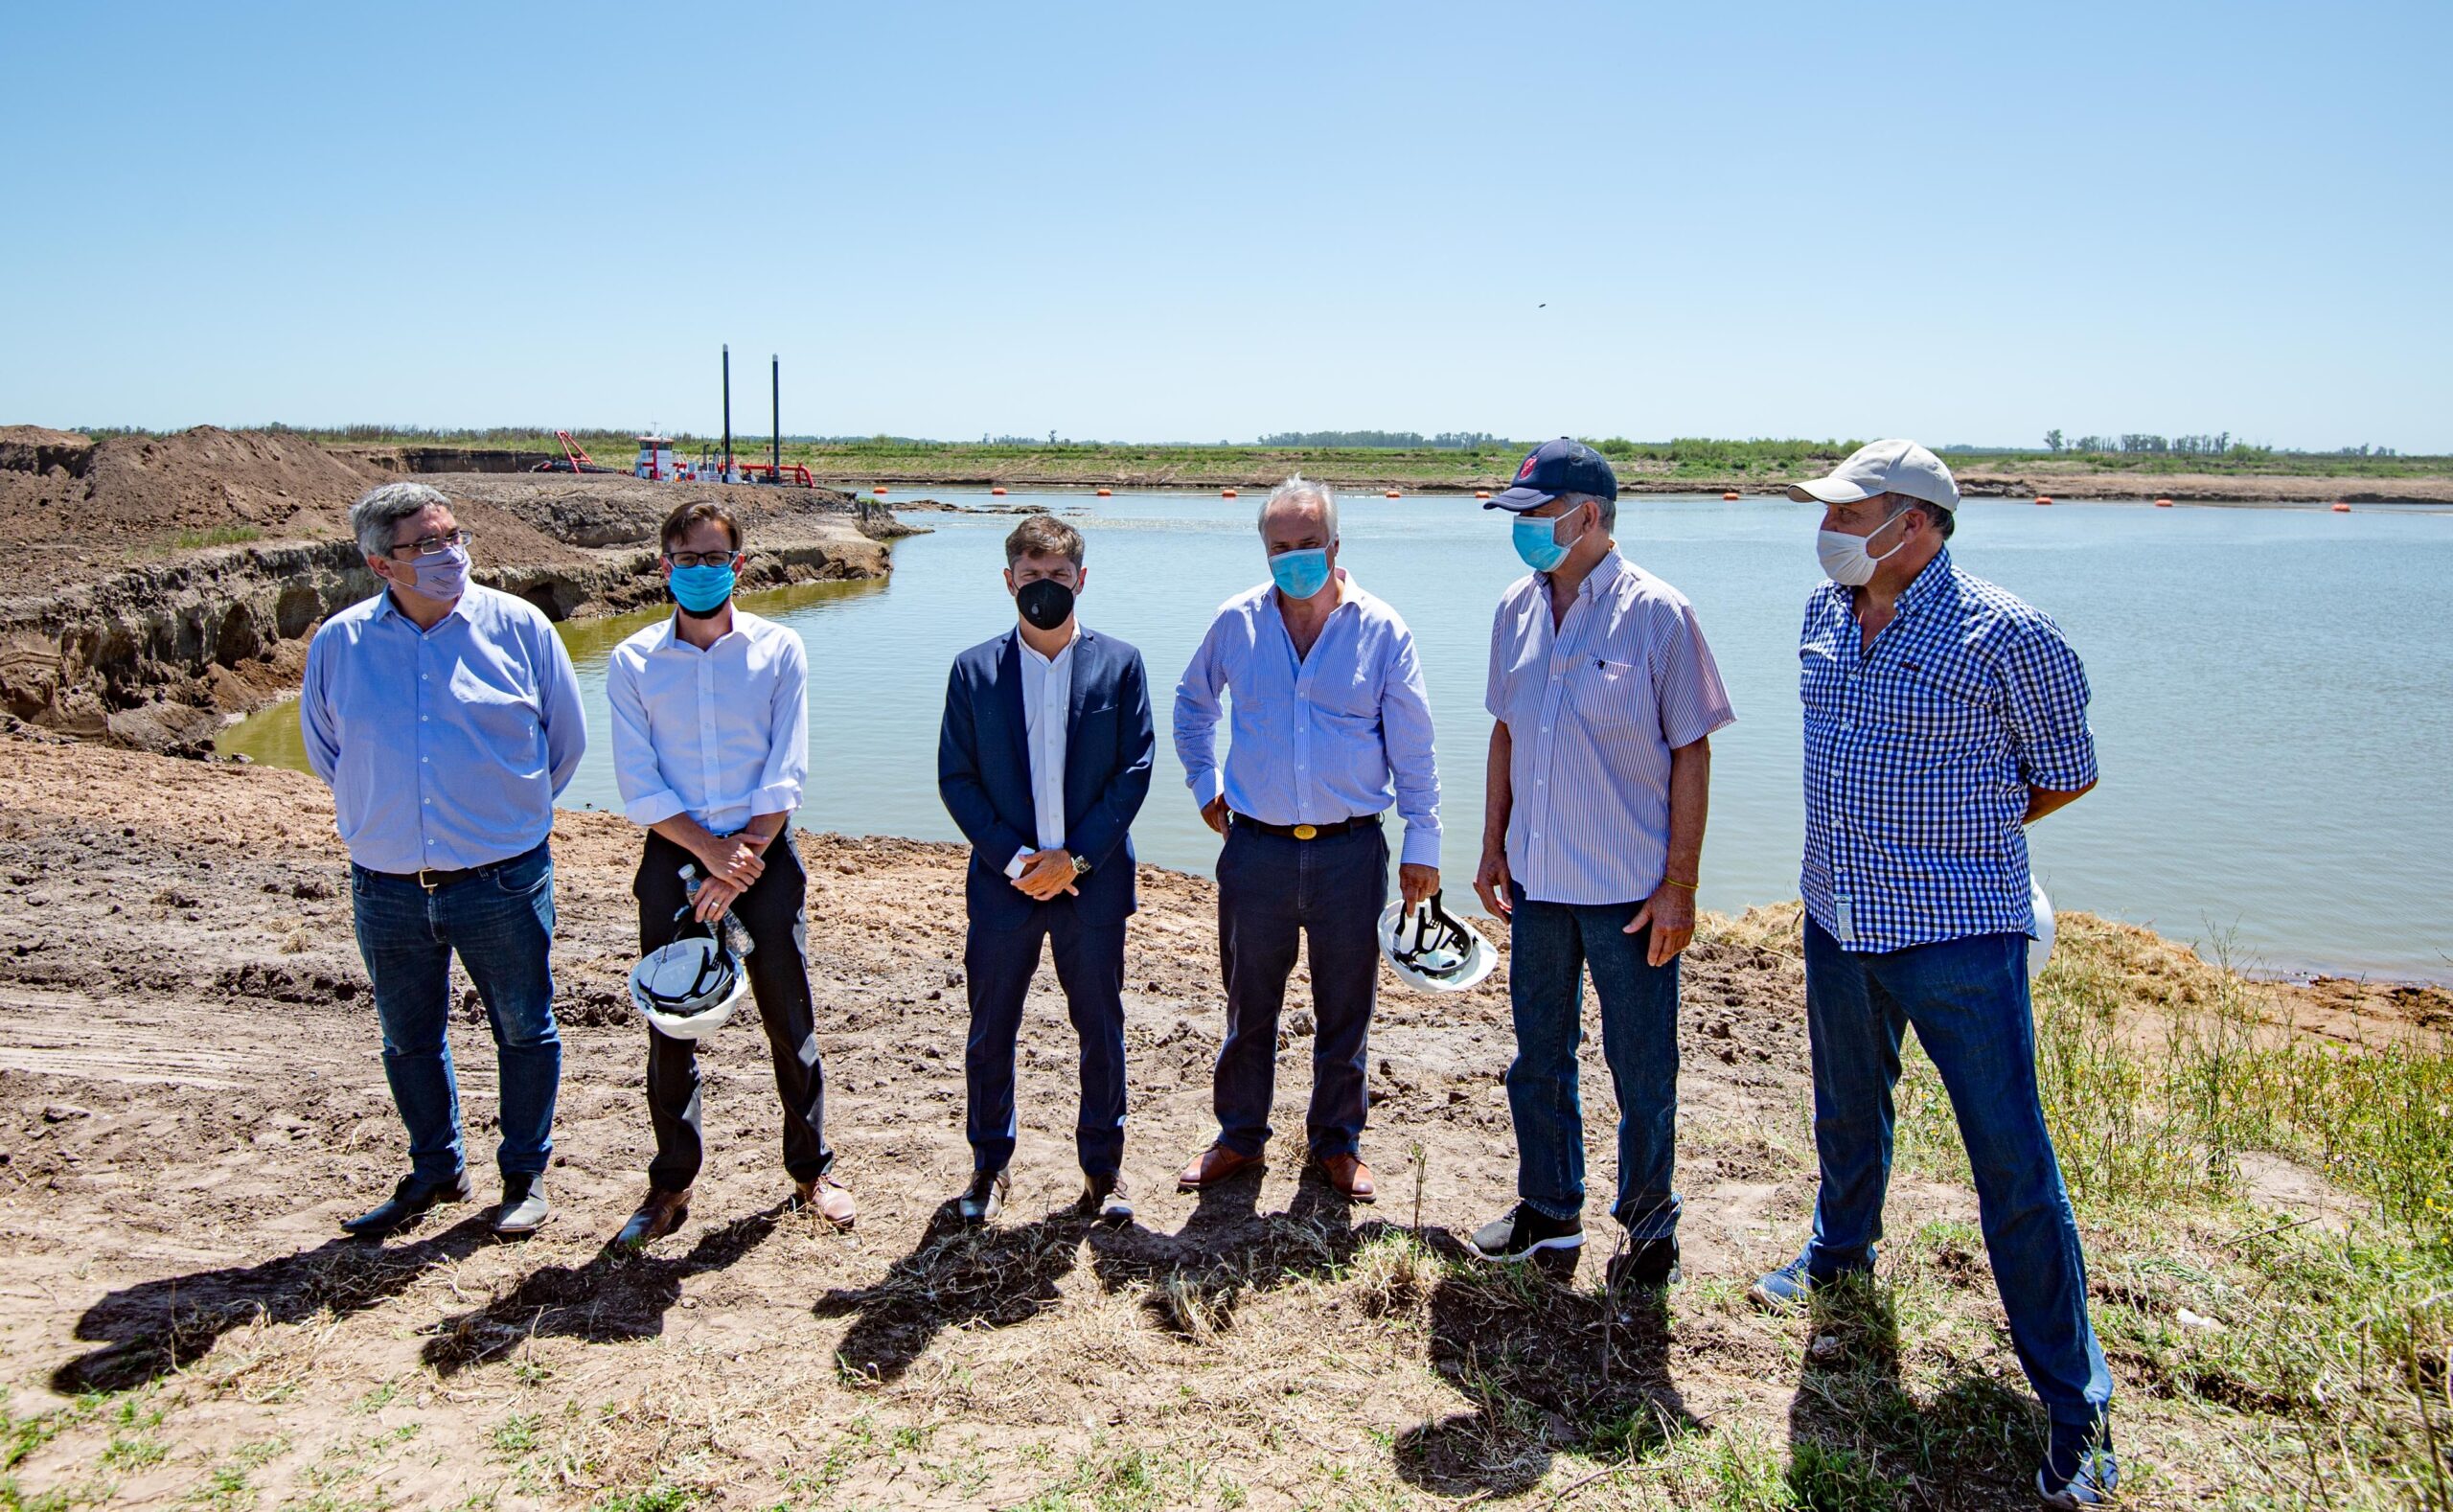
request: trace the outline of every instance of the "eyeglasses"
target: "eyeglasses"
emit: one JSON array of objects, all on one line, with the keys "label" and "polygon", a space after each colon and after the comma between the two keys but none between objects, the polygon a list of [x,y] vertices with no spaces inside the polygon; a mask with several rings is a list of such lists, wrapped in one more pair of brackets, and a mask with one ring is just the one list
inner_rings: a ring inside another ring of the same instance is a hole
[{"label": "eyeglasses", "polygon": [[730,564],[738,555],[734,550],[698,552],[686,551],[665,553],[668,560],[677,567],[722,566]]},{"label": "eyeglasses", "polygon": [[448,533],[424,538],[410,543],[397,543],[390,549],[393,555],[405,551],[424,557],[438,555],[455,548],[467,546],[472,538],[469,531],[456,529]]}]

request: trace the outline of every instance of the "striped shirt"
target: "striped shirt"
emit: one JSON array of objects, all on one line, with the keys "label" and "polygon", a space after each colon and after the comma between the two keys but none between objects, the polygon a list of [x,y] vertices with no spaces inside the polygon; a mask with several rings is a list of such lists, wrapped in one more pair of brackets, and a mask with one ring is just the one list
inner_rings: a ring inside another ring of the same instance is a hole
[{"label": "striped shirt", "polygon": [[[1392,607],[1361,588],[1340,568],[1340,595],[1308,655],[1298,658],[1269,584],[1248,591],[1223,604],[1178,686],[1172,736],[1196,801],[1204,807],[1223,793],[1230,810],[1270,825],[1324,824],[1384,813],[1393,802],[1406,822],[1401,861],[1436,867],[1439,858],[1438,779],[1428,699],[1410,630]],[[1223,769],[1214,747],[1223,694],[1231,694],[1231,739]]]},{"label": "striped shirt", "polygon": [[1681,592],[1624,560],[1614,547],[1582,582],[1567,613],[1553,630],[1547,575],[1532,574],[1512,584],[1499,604],[1492,631],[1486,708],[1510,730],[1512,801],[1505,844],[1510,874],[1533,901],[1581,905],[1635,904],[1662,886],[1667,859],[1670,753],[1733,722],[1733,710],[1693,610]]},{"label": "striped shirt", "polygon": [[1826,582],[1808,600],[1800,642],[1806,828],[1800,889],[1811,916],[1848,951],[1873,952],[1986,933],[2029,932],[2032,926],[2029,859],[2023,825],[2030,789],[2072,791],[2095,782],[2098,768],[2086,713],[2090,690],[2079,659],[2050,617],[1997,586],[1956,570],[1944,550],[1900,594],[1892,620],[1866,646],[1848,587]]}]

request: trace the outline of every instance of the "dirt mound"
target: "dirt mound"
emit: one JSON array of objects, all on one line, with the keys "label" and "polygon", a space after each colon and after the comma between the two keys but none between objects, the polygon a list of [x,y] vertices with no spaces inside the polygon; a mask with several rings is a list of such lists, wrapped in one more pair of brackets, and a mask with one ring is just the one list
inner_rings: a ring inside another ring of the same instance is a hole
[{"label": "dirt mound", "polygon": [[172,436],[117,436],[87,444],[80,466],[68,456],[84,438],[48,431],[19,440],[31,427],[12,427],[0,438],[11,456],[33,452],[36,467],[10,466],[0,478],[0,543],[80,547],[88,544],[115,553],[150,547],[203,544],[206,537],[332,535],[341,510],[367,486],[368,478],[329,453],[302,440],[205,426]]},{"label": "dirt mound", "polygon": [[82,474],[94,446],[88,436],[33,425],[0,425],[0,470],[46,472],[57,467],[67,472]]},{"label": "dirt mound", "polygon": [[[0,430],[0,714],[89,740],[184,754],[208,753],[221,716],[259,706],[297,685],[306,639],[330,612],[378,590],[348,533],[347,507],[370,485],[384,478],[293,436],[200,427],[172,436],[110,436],[96,444],[74,434],[23,425]],[[553,618],[623,610],[662,599],[653,550],[656,523],[681,495],[674,487],[620,477],[444,475],[423,479],[451,497],[459,519],[476,538],[476,580],[534,602]],[[721,489],[752,530],[747,586],[884,574],[892,518],[828,491]]]}]

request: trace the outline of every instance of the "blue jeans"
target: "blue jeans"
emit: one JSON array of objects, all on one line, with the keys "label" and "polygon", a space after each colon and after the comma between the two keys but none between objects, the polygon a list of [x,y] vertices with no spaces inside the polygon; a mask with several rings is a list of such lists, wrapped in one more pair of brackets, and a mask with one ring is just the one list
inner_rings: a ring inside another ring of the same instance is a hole
[{"label": "blue jeans", "polygon": [[1371,822],[1331,836],[1301,840],[1233,824],[1217,864],[1221,953],[1227,1002],[1226,1032],[1216,1065],[1213,1098],[1223,1146],[1241,1155],[1259,1156],[1272,1133],[1270,1123],[1280,1012],[1299,944],[1308,939],[1315,1027],[1312,1043],[1313,1084],[1307,1120],[1309,1153],[1316,1157],[1357,1153],[1367,1115],[1367,1042],[1380,963],[1377,922],[1387,893],[1387,847],[1381,825]]},{"label": "blue jeans", "polygon": [[1810,918],[1805,923],[1806,987],[1821,1185],[1804,1261],[1815,1279],[1871,1268],[1892,1156],[1895,1086],[1904,1029],[1911,1024],[1947,1089],[1970,1160],[1986,1246],[2018,1358],[2054,1421],[2083,1427],[2102,1417],[2112,1384],[2087,1313],[2087,1286],[2080,1240],[2041,1109],[2024,934],[1979,935],[1884,952],[1850,953]]},{"label": "blue jeans", "polygon": [[539,1174],[548,1166],[562,1050],[551,1006],[550,947],[554,921],[551,851],[543,842],[529,852],[431,893],[414,880],[351,867],[356,938],[370,976],[382,1037],[384,1068],[397,1108],[409,1134],[413,1175],[423,1182],[445,1183],[457,1179],[464,1162],[457,1091],[447,1031],[451,1006],[450,961],[455,950],[487,1010],[498,1056],[500,1137],[496,1163],[504,1176]]},{"label": "blue jeans", "polygon": [[1556,1220],[1579,1216],[1586,1197],[1579,1066],[1582,978],[1589,968],[1600,1007],[1604,1052],[1620,1110],[1617,1133],[1618,1181],[1612,1213],[1638,1241],[1674,1237],[1683,1203],[1672,1187],[1677,1097],[1679,964],[1648,965],[1649,930],[1622,932],[1640,903],[1588,905],[1532,901],[1511,883],[1509,986],[1518,1050],[1506,1079],[1520,1158],[1519,1195],[1527,1204]]}]

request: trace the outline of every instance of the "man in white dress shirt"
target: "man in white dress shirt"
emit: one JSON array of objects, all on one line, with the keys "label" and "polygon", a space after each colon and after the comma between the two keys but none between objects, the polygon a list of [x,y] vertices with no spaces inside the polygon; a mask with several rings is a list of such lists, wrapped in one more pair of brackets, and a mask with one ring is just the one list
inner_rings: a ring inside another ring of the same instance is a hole
[{"label": "man in white dress shirt", "polygon": [[[701,500],[676,509],[662,526],[662,564],[677,608],[674,617],[630,636],[611,655],[607,681],[618,785],[628,817],[650,829],[633,890],[639,904],[641,953],[665,946],[691,919],[713,925],[729,911],[745,929],[753,946],[744,962],[771,1049],[784,1119],[783,1148],[797,1207],[813,1207],[839,1228],[857,1217],[853,1196],[830,1174],[835,1158],[823,1134],[824,1086],[806,965],[803,913],[808,881],[788,835],[807,771],[807,661],[797,634],[737,607],[731,599],[744,558],[739,521],[720,503]],[[699,1077],[695,1042],[668,1036],[650,1025],[647,1090],[656,1145],[647,1199],[613,1241],[618,1248],[639,1249],[683,1223],[702,1157]]]},{"label": "man in white dress shirt", "polygon": [[1080,1101],[1074,1142],[1085,1180],[1080,1209],[1109,1224],[1128,1223],[1134,1214],[1121,1172],[1127,1098],[1122,992],[1125,923],[1135,907],[1135,860],[1128,831],[1147,794],[1155,742],[1143,661],[1133,646],[1078,625],[1074,602],[1086,584],[1083,537],[1061,519],[1039,515],[1023,520],[1007,538],[1005,585],[1016,601],[1017,627],[958,655],[950,676],[939,751],[940,796],[974,848],[966,879],[967,1128],[975,1169],[953,1212],[965,1224],[986,1223],[1001,1209],[1017,1142],[1015,1057],[1023,1010],[1045,941],[1081,1043]]}]

